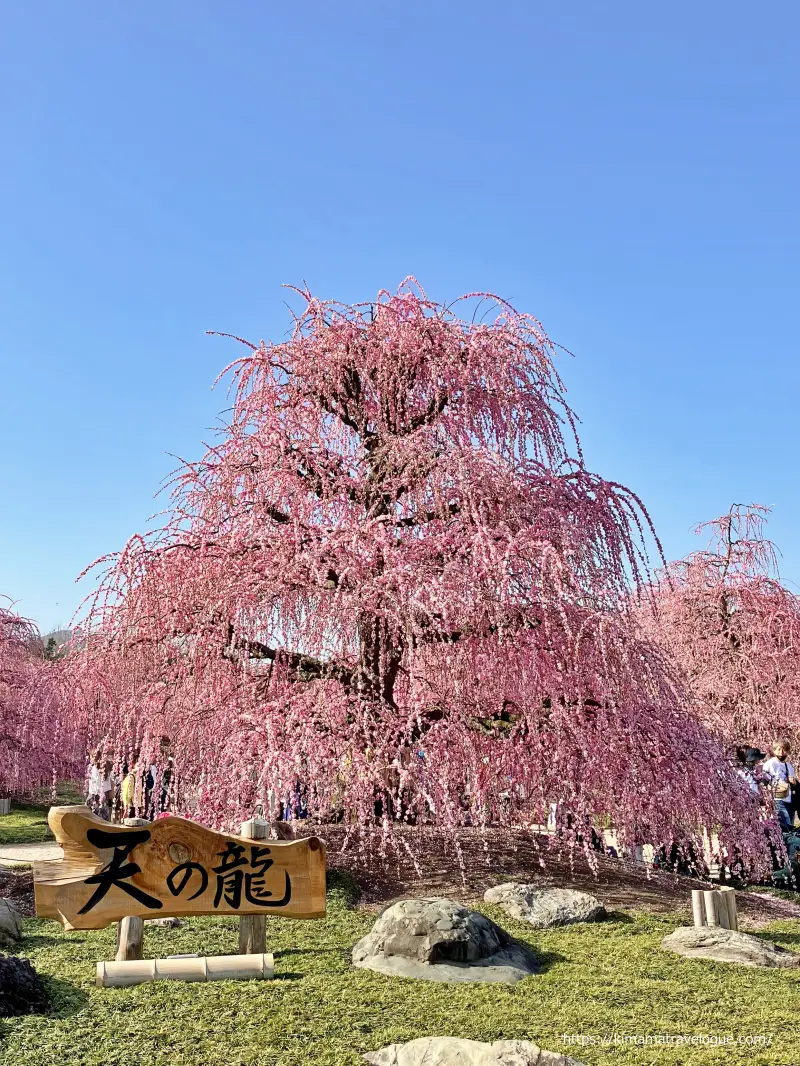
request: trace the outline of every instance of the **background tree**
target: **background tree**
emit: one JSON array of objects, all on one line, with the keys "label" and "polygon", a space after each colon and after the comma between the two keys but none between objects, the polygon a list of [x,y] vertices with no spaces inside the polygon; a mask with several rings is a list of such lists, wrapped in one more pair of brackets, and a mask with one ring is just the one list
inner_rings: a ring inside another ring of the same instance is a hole
[{"label": "background tree", "polygon": [[85,751],[85,733],[79,729],[75,718],[63,712],[56,666],[46,661],[42,641],[34,625],[0,604],[0,790],[27,791],[55,783],[58,779],[82,777]]},{"label": "background tree", "polygon": [[[151,536],[136,536],[108,564],[89,614],[87,645],[73,663],[74,698],[92,713],[96,735],[123,760],[134,746],[150,759],[164,733],[174,740],[179,806],[200,805],[204,818],[230,824],[263,801],[273,810],[301,787],[312,813],[362,826],[401,818],[445,825],[541,822],[556,801],[561,832],[582,833],[597,814],[611,814],[622,836],[642,840],[693,839],[703,823],[732,828],[752,855],[762,848],[756,810],[707,733],[682,709],[683,694],[657,649],[638,637],[624,602],[646,576],[645,513],[633,493],[586,470],[549,341],[537,321],[495,298],[471,298],[492,321],[462,320],[409,283],[369,304],[350,307],[318,301],[309,292],[287,343],[253,345],[232,367],[233,404],[227,425],[200,462],[185,462],[175,476],[166,524]],[[711,778],[695,772],[698,764],[715,767]]]},{"label": "background tree", "polygon": [[800,744],[800,599],[780,582],[774,546],[764,535],[764,521],[770,510],[760,505],[734,505],[726,515],[698,527],[697,532],[710,531],[709,547],[671,565],[662,573],[643,615],[647,631],[679,665],[688,678],[699,718],[722,740],[731,744],[764,745],[781,736]]}]

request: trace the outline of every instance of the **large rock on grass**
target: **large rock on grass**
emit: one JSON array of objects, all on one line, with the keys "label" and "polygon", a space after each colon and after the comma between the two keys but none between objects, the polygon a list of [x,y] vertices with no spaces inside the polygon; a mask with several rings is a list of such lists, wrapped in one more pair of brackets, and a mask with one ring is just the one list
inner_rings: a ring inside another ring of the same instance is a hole
[{"label": "large rock on grass", "polygon": [[500,1041],[490,1044],[476,1041],[446,1037],[417,1039],[405,1044],[394,1044],[363,1056],[364,1060],[372,1066],[582,1066],[578,1061],[554,1052],[543,1050],[528,1041]]},{"label": "large rock on grass", "polygon": [[662,948],[686,957],[704,959],[753,967],[769,967],[794,968],[800,966],[800,956],[768,941],[741,932],[719,927],[689,927],[678,928],[661,941]]},{"label": "large rock on grass", "polygon": [[540,929],[601,920],[607,915],[602,903],[592,895],[569,888],[539,888],[530,884],[505,883],[486,890],[484,901],[501,906],[508,915]]},{"label": "large rock on grass", "polygon": [[48,1001],[44,986],[29,960],[10,956],[0,956],[0,1017],[8,1017],[34,1013],[44,1013],[48,1008]]},{"label": "large rock on grass", "polygon": [[15,906],[7,899],[0,898],[0,947],[11,947],[21,938],[22,916]]},{"label": "large rock on grass", "polygon": [[377,920],[371,932],[361,939],[353,949],[353,965],[392,975],[448,982],[501,982],[512,984],[534,972],[538,968],[532,952],[483,915],[465,908],[452,900],[436,898],[403,900],[389,907]]}]

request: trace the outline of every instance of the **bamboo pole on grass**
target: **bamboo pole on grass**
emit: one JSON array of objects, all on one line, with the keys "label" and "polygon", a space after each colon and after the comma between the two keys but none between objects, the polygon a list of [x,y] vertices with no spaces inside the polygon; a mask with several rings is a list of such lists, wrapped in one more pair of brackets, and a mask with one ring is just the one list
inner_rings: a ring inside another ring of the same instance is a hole
[{"label": "bamboo pole on grass", "polygon": [[252,979],[269,979],[273,977],[273,956],[269,954],[243,956],[239,955],[211,957],[188,957],[97,963],[96,980],[97,987],[127,987],[151,981],[170,980],[189,982],[201,982],[221,980]]}]

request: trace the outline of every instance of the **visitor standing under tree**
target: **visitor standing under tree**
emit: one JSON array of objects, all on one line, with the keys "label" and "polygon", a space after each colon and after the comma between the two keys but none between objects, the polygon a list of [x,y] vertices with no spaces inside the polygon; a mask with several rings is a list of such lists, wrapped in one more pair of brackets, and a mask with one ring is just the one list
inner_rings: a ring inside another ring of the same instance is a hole
[{"label": "visitor standing under tree", "polygon": [[114,782],[111,772],[111,765],[95,748],[90,754],[90,762],[87,792],[87,804],[94,814],[105,820],[110,820],[114,789]]},{"label": "visitor standing under tree", "polygon": [[791,749],[788,741],[778,741],[773,746],[773,756],[763,764],[763,771],[768,778],[774,798],[776,814],[784,831],[792,830],[794,819],[793,798],[797,783],[794,768],[788,758]]}]

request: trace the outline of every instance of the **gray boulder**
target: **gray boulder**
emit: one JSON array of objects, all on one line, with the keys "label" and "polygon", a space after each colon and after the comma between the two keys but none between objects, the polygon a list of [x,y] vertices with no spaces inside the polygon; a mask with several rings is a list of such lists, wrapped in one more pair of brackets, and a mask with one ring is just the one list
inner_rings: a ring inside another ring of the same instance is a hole
[{"label": "gray boulder", "polygon": [[607,914],[602,903],[592,895],[569,888],[539,888],[529,884],[505,883],[486,890],[484,901],[500,905],[508,915],[541,929],[581,922],[601,921]]},{"label": "gray boulder", "polygon": [[363,1056],[364,1060],[372,1066],[583,1066],[577,1060],[549,1051],[543,1050],[529,1041],[499,1041],[489,1044],[471,1040],[443,1037],[417,1039],[405,1044],[394,1044]]},{"label": "gray boulder", "polygon": [[22,937],[22,915],[9,900],[0,897],[0,946],[5,947],[14,945]]},{"label": "gray boulder", "polygon": [[183,919],[176,917],[160,917],[162,918],[148,919],[144,919],[144,924],[157,927],[170,928],[181,928],[186,924]]},{"label": "gray boulder", "polygon": [[354,946],[353,965],[392,975],[448,982],[501,982],[512,984],[536,971],[537,965],[532,953],[489,919],[446,898],[402,900],[389,907],[376,921],[372,930]]},{"label": "gray boulder", "polygon": [[690,927],[680,927],[661,941],[662,949],[690,958],[699,958],[754,967],[800,967],[800,956],[779,946],[748,934],[720,927]]}]

